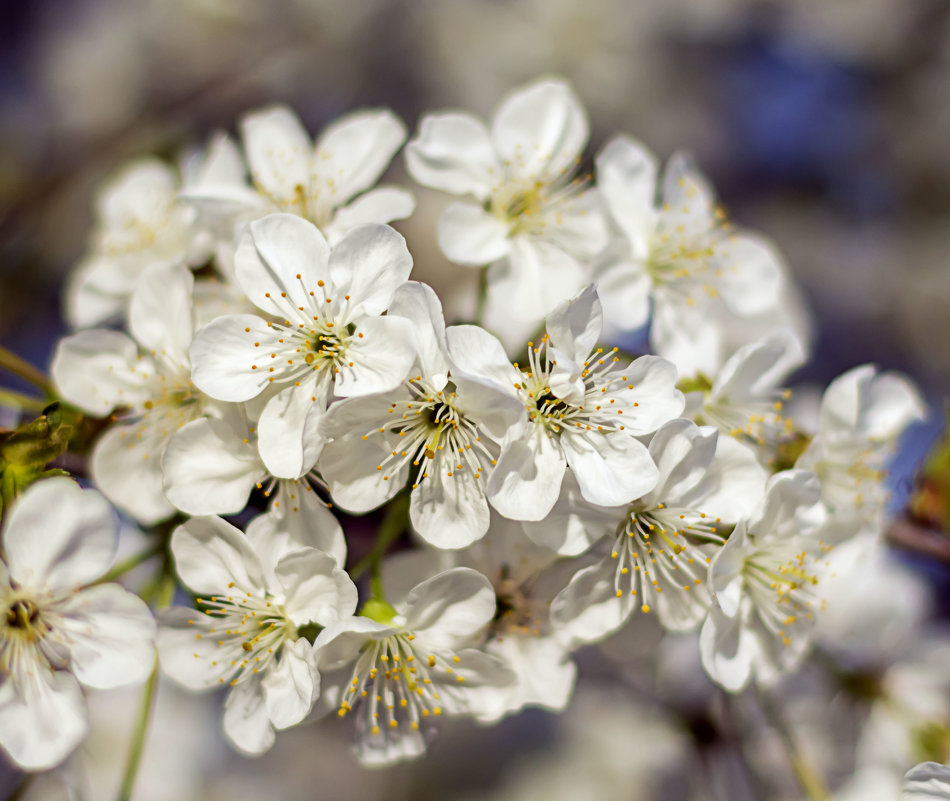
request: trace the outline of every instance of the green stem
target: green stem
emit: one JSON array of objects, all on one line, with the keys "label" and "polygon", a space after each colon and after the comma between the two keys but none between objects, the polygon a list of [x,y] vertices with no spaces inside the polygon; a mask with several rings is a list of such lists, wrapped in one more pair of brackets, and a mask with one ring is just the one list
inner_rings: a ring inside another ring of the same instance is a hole
[{"label": "green stem", "polygon": [[351,579],[356,580],[368,569],[372,569],[371,574],[371,589],[373,597],[383,599],[380,566],[382,558],[389,547],[406,529],[409,504],[409,496],[405,492],[394,498],[387,510],[386,515],[380,526],[377,537],[372,549],[349,571]]},{"label": "green stem", "polygon": [[4,369],[20,377],[34,385],[48,395],[52,394],[52,386],[46,375],[37,368],[2,346],[0,346],[0,369]]},{"label": "green stem", "polygon": [[794,735],[778,705],[771,696],[764,691],[758,691],[758,697],[761,708],[768,722],[776,729],[782,740],[793,771],[802,789],[811,801],[832,801],[831,795],[817,771],[801,751],[796,743]]},{"label": "green stem", "polygon": [[158,678],[157,660],[145,687],[139,717],[135,728],[123,778],[118,797],[118,801],[130,801],[141,759],[146,734],[151,715]]},{"label": "green stem", "polygon": [[91,586],[112,582],[139,565],[151,558],[161,553],[164,547],[164,543],[158,543],[150,548],[124,559],[96,581],[92,582]]},{"label": "green stem", "polygon": [[480,269],[476,304],[475,319],[474,321],[476,325],[482,326],[483,322],[488,289],[488,268],[484,267]]},{"label": "green stem", "polygon": [[4,388],[0,388],[0,406],[15,408],[20,408],[31,411],[41,412],[47,407],[48,403],[45,399],[37,398]]}]

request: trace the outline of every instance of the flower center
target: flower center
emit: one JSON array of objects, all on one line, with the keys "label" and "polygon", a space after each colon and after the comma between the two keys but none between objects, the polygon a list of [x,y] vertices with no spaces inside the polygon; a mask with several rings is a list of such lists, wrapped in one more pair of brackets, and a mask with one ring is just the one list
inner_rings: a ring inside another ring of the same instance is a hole
[{"label": "flower center", "polygon": [[19,630],[25,633],[29,633],[33,630],[35,622],[39,614],[39,610],[35,603],[28,599],[19,599],[9,606],[6,613],[6,627]]}]

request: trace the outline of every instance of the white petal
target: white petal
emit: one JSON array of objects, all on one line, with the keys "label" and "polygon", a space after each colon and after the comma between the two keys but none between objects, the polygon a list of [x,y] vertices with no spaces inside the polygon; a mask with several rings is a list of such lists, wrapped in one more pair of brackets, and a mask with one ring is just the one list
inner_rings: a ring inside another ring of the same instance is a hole
[{"label": "white petal", "polygon": [[595,506],[583,500],[576,478],[570,472],[564,479],[558,500],[547,517],[540,521],[522,523],[523,532],[536,544],[565,556],[576,556],[584,552],[600,538],[616,532],[618,525],[626,515],[626,508],[610,508]]},{"label": "white petal", "polygon": [[61,397],[88,413],[102,418],[115,407],[121,405],[138,405],[147,398],[144,386],[145,380],[151,374],[150,365],[139,362],[137,345],[126,335],[117,331],[89,330],[65,338],[59,342],[51,367],[53,381]]},{"label": "white petal", "polygon": [[325,226],[323,230],[331,246],[335,246],[348,232],[359,226],[372,223],[385,224],[410,217],[415,209],[415,199],[411,192],[403,188],[386,186],[370,190],[343,207],[337,210],[331,223]]},{"label": "white petal", "polygon": [[275,732],[269,718],[260,678],[239,683],[232,689],[227,698],[223,720],[224,733],[232,744],[239,750],[250,755],[257,755],[265,752],[274,744]]},{"label": "white petal", "polygon": [[394,155],[405,141],[407,134],[405,125],[387,108],[355,112],[337,120],[325,129],[316,145],[312,166],[312,182],[310,192],[322,207],[337,207],[343,205],[354,196],[374,185],[388,166]]},{"label": "white petal", "polygon": [[602,304],[604,317],[612,325],[624,331],[633,330],[647,323],[649,317],[652,282],[643,262],[635,260],[630,253],[628,247],[619,241],[605,250],[592,264],[592,274]]},{"label": "white petal", "polygon": [[66,671],[44,672],[38,672],[26,682],[29,689],[26,697],[20,696],[15,688],[15,683],[7,678],[0,685],[0,745],[21,768],[32,771],[49,769],[63,761],[84,738],[87,731],[87,718],[84,698],[76,679]]},{"label": "white petal", "polygon": [[567,587],[558,594],[551,603],[551,620],[555,627],[578,642],[584,643],[596,641],[617,630],[626,621],[633,609],[634,601],[628,594],[617,597],[614,581],[615,567],[612,560],[606,559],[599,563],[583,568],[571,580]]},{"label": "white petal", "polygon": [[761,511],[756,521],[750,524],[750,528],[760,540],[764,539],[779,538],[785,535],[791,536],[798,533],[798,513],[818,502],[821,492],[820,482],[815,474],[805,470],[786,470],[774,475],[769,479]]},{"label": "white petal", "polygon": [[329,625],[318,635],[313,647],[317,655],[319,668],[327,672],[339,669],[354,661],[365,644],[370,641],[384,639],[392,635],[395,630],[366,617],[357,616]]},{"label": "white petal", "polygon": [[113,511],[101,494],[91,490],[82,490],[70,478],[54,477],[32,484],[17,501],[7,516],[3,534],[3,541],[9,573],[18,584],[37,589],[67,589],[91,582],[102,575],[112,562],[117,544],[117,526]]},{"label": "white petal", "polygon": [[650,241],[656,226],[656,214],[654,207],[657,189],[657,176],[658,170],[656,158],[643,144],[627,136],[617,136],[610,141],[596,158],[597,184],[611,215],[623,232],[631,248],[631,256],[639,260],[645,259],[649,256]]},{"label": "white petal", "polygon": [[111,502],[144,524],[153,524],[170,516],[175,510],[164,494],[161,460],[165,445],[163,432],[150,429],[140,424],[113,427],[100,437],[93,451],[91,461],[91,472],[95,483]]},{"label": "white petal", "polygon": [[492,140],[499,156],[506,162],[510,162],[509,170],[520,176],[528,177],[543,176],[551,178],[571,168],[587,142],[589,127],[585,112],[570,87],[563,81],[544,80],[520,89],[510,95],[497,110],[492,123]]},{"label": "white petal", "polygon": [[723,330],[707,309],[688,306],[677,298],[673,301],[664,293],[654,295],[653,317],[650,332],[650,345],[652,351],[675,364],[681,375],[690,376],[700,373],[715,374],[721,364],[723,356]]},{"label": "white petal", "polygon": [[316,669],[312,646],[305,638],[300,638],[292,644],[288,643],[282,648],[279,662],[267,671],[261,682],[268,719],[276,729],[285,729],[302,721],[310,711],[319,693],[320,677]]},{"label": "white petal", "polygon": [[235,277],[250,301],[265,312],[287,320],[310,320],[312,315],[307,310],[314,304],[309,292],[319,292],[320,282],[329,279],[330,249],[322,233],[311,222],[291,214],[272,214],[247,224],[243,232],[235,256]]},{"label": "white petal", "polygon": [[618,402],[623,404],[623,418],[626,431],[639,435],[652,432],[665,422],[680,416],[685,406],[685,397],[675,386],[677,371],[672,363],[660,357],[649,355],[634,360],[623,372],[632,389],[621,391],[617,396]]},{"label": "white petal", "polygon": [[106,689],[143,682],[151,673],[155,660],[155,623],[147,606],[142,600],[116,584],[107,584],[88,588],[70,596],[56,607],[64,617],[60,629],[68,643],[71,670],[82,684],[99,689]]},{"label": "white petal", "polygon": [[283,478],[297,478],[311,469],[319,457],[324,445],[324,440],[319,434],[319,425],[326,408],[327,377],[314,375],[301,382],[299,386],[288,386],[272,397],[265,406],[258,422],[258,446],[261,458],[268,471],[275,476]]},{"label": "white petal", "polygon": [[703,666],[709,676],[725,689],[731,692],[738,692],[746,686],[752,677],[753,665],[759,654],[757,641],[743,624],[740,616],[730,617],[721,612],[717,607],[713,607],[701,631],[700,638],[700,647]]},{"label": "white petal", "polygon": [[597,290],[593,285],[589,285],[575,297],[561,304],[547,315],[546,327],[552,346],[565,353],[572,361],[582,362],[594,348],[601,333],[603,316]]},{"label": "white petal", "polygon": [[72,328],[86,328],[119,320],[126,308],[129,295],[134,287],[137,271],[130,270],[125,263],[94,253],[85,258],[76,268],[68,280],[65,292],[65,315]]},{"label": "white petal", "polygon": [[329,271],[336,292],[352,297],[347,303],[349,320],[358,314],[379,315],[387,309],[397,288],[408,280],[413,263],[404,239],[398,232],[386,225],[368,224],[352,230],[334,247],[329,260]]},{"label": "white petal", "polygon": [[164,451],[161,461],[164,479],[164,490],[168,499],[174,506],[190,515],[235,514],[243,509],[254,486],[268,474],[253,444],[243,442],[229,424],[222,420],[211,418],[203,418],[188,423],[171,437]]},{"label": "white petal", "polygon": [[409,469],[406,465],[395,472],[377,469],[390,455],[391,451],[385,447],[385,441],[376,435],[364,441],[360,432],[345,436],[341,436],[325,446],[320,463],[320,471],[327,481],[334,504],[348,511],[358,513],[366,512],[380,505],[397,493],[405,485]]},{"label": "white petal", "polygon": [[413,527],[423,539],[435,547],[453,549],[462,548],[481,538],[489,528],[489,510],[488,503],[477,479],[469,472],[458,471],[450,477],[440,470],[423,480],[411,493],[410,516]]},{"label": "white petal", "polygon": [[536,426],[526,439],[512,442],[502,453],[488,482],[488,497],[493,507],[504,516],[516,520],[539,520],[544,518],[550,511],[557,499],[567,463],[559,444],[540,428]]},{"label": "white petal", "polygon": [[223,651],[217,644],[217,639],[207,631],[213,625],[202,612],[192,608],[172,607],[158,612],[159,626],[156,638],[162,672],[184,687],[193,691],[200,691],[221,685],[221,680],[233,673],[229,652]]},{"label": "white petal", "polygon": [[409,594],[403,611],[406,618],[406,628],[412,631],[428,644],[451,647],[463,641],[480,631],[494,616],[496,609],[495,593],[488,579],[475,570],[460,567],[447,570],[417,585]]},{"label": "white petal", "polygon": [[904,775],[900,801],[947,801],[950,797],[950,766],[940,764],[933,762],[925,762],[917,765]]},{"label": "white petal", "polygon": [[658,478],[658,472],[647,448],[634,437],[618,434],[588,438],[565,429],[560,438],[560,443],[568,463],[574,473],[585,499],[591,503],[602,506],[616,506],[630,502],[652,490]]},{"label": "white petal", "polygon": [[177,571],[183,583],[196,593],[209,594],[226,592],[232,582],[238,589],[263,595],[265,583],[260,561],[244,534],[233,526],[218,517],[193,518],[177,528],[171,538],[171,550],[175,560]]},{"label": "white petal", "polygon": [[418,183],[456,195],[470,194],[482,201],[490,196],[493,185],[500,177],[500,166],[485,125],[471,115],[458,113],[429,114],[422,119],[417,137],[408,143],[405,152],[406,165],[411,176]]},{"label": "white petal", "polygon": [[310,139],[296,115],[286,107],[272,107],[248,115],[241,121],[241,129],[245,150],[252,175],[261,193],[272,198],[278,204],[289,204],[302,194],[301,189],[306,190],[310,179],[311,146]]},{"label": "white petal", "polygon": [[762,238],[748,233],[732,235],[718,248],[717,257],[721,263],[722,277],[717,285],[725,302],[735,314],[749,316],[765,311],[777,302],[783,279],[783,269],[774,247]]},{"label": "white petal", "polygon": [[305,549],[284,556],[277,564],[275,572],[285,597],[284,608],[289,617],[298,627],[312,621],[325,626],[351,616],[355,613],[358,597],[357,590],[347,573],[340,569],[331,555],[312,549]]},{"label": "white petal", "polygon": [[264,320],[254,315],[238,314],[219,317],[197,331],[190,349],[193,382],[203,392],[219,400],[234,402],[246,401],[259,395],[270,383],[265,361],[278,343],[279,333],[268,326]]},{"label": "white petal", "polygon": [[[337,519],[307,482],[280,481],[277,497],[268,513],[260,516],[248,524],[247,536],[255,545],[256,552],[276,555],[275,561],[284,554],[303,546],[317,549],[331,555],[339,567],[343,567],[346,559],[346,544],[341,527]],[[266,545],[262,544],[266,538]]]},{"label": "white petal", "polygon": [[439,247],[448,259],[458,264],[470,266],[486,265],[507,255],[510,249],[509,234],[509,224],[476,204],[465,202],[451,203],[441,215],[438,225],[438,239]]},{"label": "white petal", "polygon": [[422,373],[440,388],[444,386],[449,372],[444,317],[441,303],[435,291],[428,285],[413,281],[408,281],[398,288],[388,312],[388,316],[401,317],[408,320],[413,328],[413,338]]},{"label": "white petal", "polygon": [[354,336],[347,346],[346,358],[350,360],[337,376],[334,389],[337,395],[345,397],[361,396],[392,391],[406,379],[415,361],[415,349],[412,343],[412,327],[404,318],[388,317],[363,317],[356,322]]},{"label": "white petal", "polygon": [[180,265],[152,265],[144,271],[138,281],[130,301],[128,319],[129,330],[138,343],[145,349],[159,354],[163,362],[185,369],[189,368],[188,350],[192,339],[192,296],[194,281],[191,271]]},{"label": "white petal", "polygon": [[522,375],[511,364],[500,341],[494,336],[478,326],[470,325],[457,325],[446,328],[446,335],[449,351],[453,364],[453,371],[484,380],[516,398],[514,386],[522,381]]}]

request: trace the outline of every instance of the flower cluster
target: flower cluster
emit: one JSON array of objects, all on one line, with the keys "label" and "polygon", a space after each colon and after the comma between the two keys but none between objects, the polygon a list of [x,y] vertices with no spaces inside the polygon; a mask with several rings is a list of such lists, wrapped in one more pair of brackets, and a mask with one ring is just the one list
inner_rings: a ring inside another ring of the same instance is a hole
[{"label": "flower cluster", "polygon": [[[571,698],[576,672],[572,653],[652,614],[666,631],[697,632],[703,667],[727,691],[770,685],[802,663],[833,581],[830,552],[845,542],[873,549],[882,526],[884,464],[897,436],[925,407],[908,379],[863,365],[829,385],[812,431],[788,418],[788,375],[807,358],[808,338],[786,298],[792,281],[766,238],[730,224],[707,181],[686,156],[676,155],[662,168],[643,144],[621,134],[596,155],[591,175],[580,167],[590,128],[582,107],[566,83],[544,79],[509,95],[488,122],[457,111],[425,115],[403,153],[413,181],[455,197],[438,222],[438,244],[449,261],[483,271],[476,319],[448,322],[435,290],[410,278],[413,262],[405,240],[389,223],[414,213],[411,191],[377,184],[408,135],[389,110],[358,111],[332,124],[313,142],[291,110],[271,107],[243,118],[240,143],[222,133],[179,169],[149,160],[127,167],[103,192],[90,251],[69,287],[68,312],[78,330],[60,341],[51,370],[60,397],[89,416],[109,419],[91,452],[91,479],[108,500],[141,524],[164,531],[180,584],[192,602],[159,611],[157,641],[162,671],[191,690],[226,687],[223,731],[242,753],[263,753],[280,731],[328,710],[353,726],[356,754],[367,765],[384,765],[423,754],[442,716],[467,715],[487,724],[531,704],[561,711]],[[80,687],[142,679],[151,618],[140,601],[88,583],[104,571],[108,511],[100,497],[59,479],[43,482],[18,501],[5,530],[6,566],[0,574],[0,697],[0,745],[28,769],[58,762],[82,736]],[[378,511],[379,537],[364,559],[347,559],[354,542],[336,515]],[[37,757],[49,718],[68,706],[73,724]],[[69,545],[66,507],[82,497],[84,540]],[[32,517],[45,535],[25,550],[22,531]],[[59,558],[83,563],[82,576],[57,567]],[[651,353],[628,353],[640,330]],[[220,517],[240,514],[243,531]]]}]

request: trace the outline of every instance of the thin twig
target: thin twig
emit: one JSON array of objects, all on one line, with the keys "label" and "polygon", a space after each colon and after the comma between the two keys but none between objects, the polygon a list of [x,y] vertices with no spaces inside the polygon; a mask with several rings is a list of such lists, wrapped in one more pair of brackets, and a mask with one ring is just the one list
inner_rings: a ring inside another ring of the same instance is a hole
[{"label": "thin twig", "polygon": [[130,801],[141,759],[146,734],[151,716],[158,677],[157,659],[145,687],[139,717],[135,728],[124,775],[117,801]]}]

